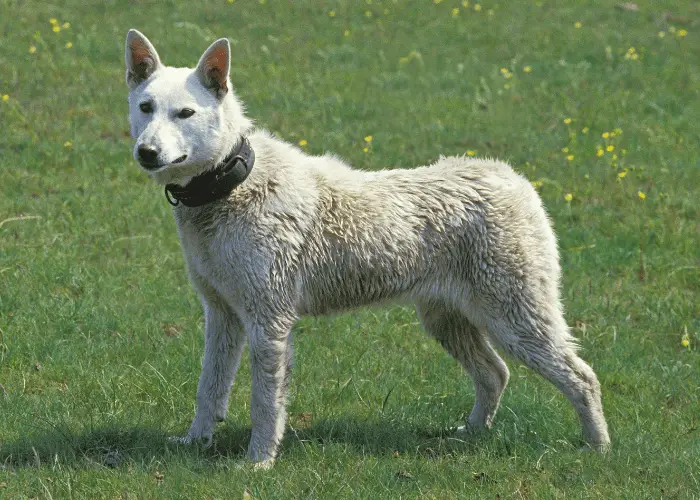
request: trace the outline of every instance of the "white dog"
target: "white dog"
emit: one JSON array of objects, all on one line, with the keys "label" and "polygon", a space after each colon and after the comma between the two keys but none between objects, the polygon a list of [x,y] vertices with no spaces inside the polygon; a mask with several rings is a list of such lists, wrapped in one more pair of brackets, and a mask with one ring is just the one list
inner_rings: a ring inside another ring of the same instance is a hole
[{"label": "white dog", "polygon": [[135,158],[164,189],[172,205],[191,280],[201,297],[205,314],[205,353],[197,393],[197,411],[189,431],[180,441],[210,443],[216,422],[225,419],[230,391],[246,338],[250,345],[252,383],[250,459],[264,468],[273,464],[284,432],[291,357],[290,331],[297,318],[394,300],[414,302],[423,326],[472,376],[477,399],[466,424],[474,428],[490,428],[510,373],[492,343],[541,374],[567,396],[579,414],[585,440],[597,451],[609,450],[610,442],[602,407],[599,381],[590,367],[577,356],[574,342],[563,317],[559,294],[560,269],[555,237],[540,200],[530,183],[502,162],[461,157],[442,158],[432,166],[371,172],[355,170],[333,156],[314,157],[252,126],[229,83],[230,51],[228,40],[220,38],[205,51],[195,69],[165,67],[151,43],[138,31],[130,30],[126,39],[126,74]]}]

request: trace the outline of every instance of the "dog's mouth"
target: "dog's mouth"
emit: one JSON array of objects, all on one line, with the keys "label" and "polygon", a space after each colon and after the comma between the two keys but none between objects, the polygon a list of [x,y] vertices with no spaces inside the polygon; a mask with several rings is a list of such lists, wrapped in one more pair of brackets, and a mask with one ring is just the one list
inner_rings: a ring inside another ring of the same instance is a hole
[{"label": "dog's mouth", "polygon": [[178,164],[184,162],[187,158],[186,154],[177,158],[171,162],[162,164],[139,161],[140,165],[144,168],[151,171],[157,170],[172,164]]}]

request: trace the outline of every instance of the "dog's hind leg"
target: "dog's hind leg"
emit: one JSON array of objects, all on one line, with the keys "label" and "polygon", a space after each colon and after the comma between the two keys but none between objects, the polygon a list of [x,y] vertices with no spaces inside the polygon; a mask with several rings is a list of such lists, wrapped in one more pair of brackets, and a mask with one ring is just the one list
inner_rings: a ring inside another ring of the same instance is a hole
[{"label": "dog's hind leg", "polygon": [[473,380],[476,396],[476,401],[467,422],[471,428],[490,428],[509,378],[509,369],[482,333],[459,312],[441,305],[429,303],[418,303],[417,312],[425,330],[440,342],[445,349],[462,364]]},{"label": "dog's hind leg", "polygon": [[[511,314],[510,318],[523,316],[520,322],[515,323],[502,318],[492,321],[487,330],[492,339],[508,353],[525,364],[548,380],[567,396],[577,412],[582,426],[584,439],[596,451],[604,452],[610,449],[610,440],[601,402],[601,391],[599,382],[594,372],[577,354],[564,319],[558,308],[543,306],[537,313]],[[519,311],[532,311],[533,308],[522,307]]]}]

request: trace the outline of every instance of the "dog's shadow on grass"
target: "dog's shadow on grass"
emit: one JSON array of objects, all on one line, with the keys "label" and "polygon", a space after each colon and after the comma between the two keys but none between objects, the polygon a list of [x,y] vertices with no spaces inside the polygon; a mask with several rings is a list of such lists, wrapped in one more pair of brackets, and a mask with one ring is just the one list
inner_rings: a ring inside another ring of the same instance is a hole
[{"label": "dog's shadow on grass", "polygon": [[[35,467],[58,461],[80,467],[102,467],[118,468],[127,463],[149,463],[155,460],[166,462],[176,459],[189,458],[213,465],[222,460],[244,459],[250,435],[250,428],[230,423],[219,426],[211,447],[207,448],[196,445],[182,445],[169,441],[170,436],[161,429],[115,425],[76,432],[53,425],[13,442],[4,441],[0,445],[0,468]],[[406,424],[397,425],[390,422],[370,422],[342,417],[308,424],[288,427],[281,449],[282,454],[297,454],[309,446],[326,446],[338,444],[368,454],[383,456],[397,452],[417,453],[432,458],[454,453],[469,454],[475,452],[483,440],[492,441],[487,435],[480,434],[455,437],[450,430],[416,428]]]}]

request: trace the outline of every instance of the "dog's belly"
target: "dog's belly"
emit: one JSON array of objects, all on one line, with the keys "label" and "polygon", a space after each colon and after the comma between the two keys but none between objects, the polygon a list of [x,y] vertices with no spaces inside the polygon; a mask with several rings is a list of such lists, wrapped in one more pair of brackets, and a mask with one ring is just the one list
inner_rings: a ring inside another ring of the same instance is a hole
[{"label": "dog's belly", "polygon": [[421,264],[415,261],[399,266],[387,266],[369,259],[352,258],[341,264],[337,262],[316,264],[306,273],[301,285],[299,312],[305,315],[321,315],[374,304],[409,300],[414,291],[418,287],[425,274]]}]

